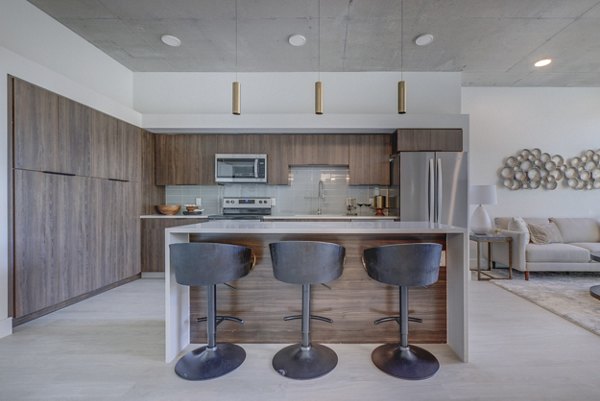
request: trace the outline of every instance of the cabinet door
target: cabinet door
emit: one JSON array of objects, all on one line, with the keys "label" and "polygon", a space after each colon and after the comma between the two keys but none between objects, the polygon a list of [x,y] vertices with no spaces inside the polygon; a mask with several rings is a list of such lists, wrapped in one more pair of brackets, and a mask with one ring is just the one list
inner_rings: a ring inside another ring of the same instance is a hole
[{"label": "cabinet door", "polygon": [[349,151],[349,163],[350,185],[390,185],[390,165],[389,158],[391,151],[391,135],[349,135],[350,144]]},{"label": "cabinet door", "polygon": [[156,175],[156,185],[214,185],[214,157],[217,147],[217,136],[213,135],[156,135],[156,157],[155,161]]},{"label": "cabinet door", "polygon": [[107,178],[124,179],[121,171],[122,167],[122,161],[126,157],[125,152],[125,146],[119,136],[119,127],[118,120],[110,116],[92,109],[91,114],[92,127],[91,134],[91,176],[101,178]]},{"label": "cabinet door", "polygon": [[398,129],[397,135],[395,151],[440,151],[463,152],[463,142],[462,129]]},{"label": "cabinet door", "polygon": [[59,133],[58,116],[58,95],[18,79],[14,79],[13,92],[14,127],[14,168],[42,171],[51,171],[69,173],[63,165],[64,156]]},{"label": "cabinet door", "polygon": [[290,135],[292,149],[291,154],[291,165],[348,165],[348,159],[349,143],[347,135],[329,134],[319,134],[317,135],[311,134]]},{"label": "cabinet door", "polygon": [[59,134],[58,141],[59,157],[55,158],[57,163],[54,169],[47,169],[50,171],[54,171],[74,174],[80,176],[90,176],[90,148],[91,126],[91,109],[81,104],[63,97],[59,97]]},{"label": "cabinet door", "polygon": [[292,148],[291,144],[293,137],[292,135],[265,135],[264,142],[264,148],[267,155],[267,163],[268,171],[267,176],[268,184],[275,185],[287,185],[289,182],[289,175],[290,155]]},{"label": "cabinet door", "polygon": [[14,169],[15,198],[14,273],[15,271],[14,312],[16,318],[32,313],[90,291],[92,287],[91,267],[88,258],[87,225],[87,211],[89,187],[89,178],[75,177]]},{"label": "cabinet door", "polygon": [[118,173],[119,176],[114,178],[138,182],[141,180],[141,129],[122,121],[118,122],[119,137],[123,147],[122,153],[123,157],[120,161],[120,170]]}]

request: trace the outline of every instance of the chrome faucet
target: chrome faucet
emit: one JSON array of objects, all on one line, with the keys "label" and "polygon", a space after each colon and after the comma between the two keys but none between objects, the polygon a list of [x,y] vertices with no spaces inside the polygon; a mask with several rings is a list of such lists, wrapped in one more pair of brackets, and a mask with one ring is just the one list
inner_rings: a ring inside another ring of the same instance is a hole
[{"label": "chrome faucet", "polygon": [[318,207],[316,213],[317,215],[321,215],[322,214],[321,205],[321,200],[324,200],[325,198],[324,184],[322,180],[319,180],[318,185]]}]

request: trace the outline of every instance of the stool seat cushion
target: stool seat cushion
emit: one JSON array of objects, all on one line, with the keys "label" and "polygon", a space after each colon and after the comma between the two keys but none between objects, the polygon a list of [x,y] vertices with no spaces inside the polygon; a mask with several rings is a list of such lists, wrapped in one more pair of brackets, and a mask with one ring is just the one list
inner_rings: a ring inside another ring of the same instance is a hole
[{"label": "stool seat cushion", "polygon": [[396,244],[366,249],[363,256],[368,275],[372,278],[380,282],[393,285],[410,287],[431,285],[438,280],[442,246],[440,244],[426,243],[411,243],[407,244]]}]

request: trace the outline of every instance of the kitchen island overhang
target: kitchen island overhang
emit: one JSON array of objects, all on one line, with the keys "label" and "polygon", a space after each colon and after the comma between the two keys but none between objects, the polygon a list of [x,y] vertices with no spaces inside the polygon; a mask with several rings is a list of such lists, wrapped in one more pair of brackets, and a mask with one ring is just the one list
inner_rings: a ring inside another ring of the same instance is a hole
[{"label": "kitchen island overhang", "polygon": [[[467,361],[467,280],[468,276],[467,255],[467,229],[458,227],[420,222],[371,221],[334,222],[286,222],[230,221],[223,220],[170,228],[165,231],[165,288],[166,362],[171,362],[191,341],[198,342],[202,340],[190,337],[190,329],[195,323],[196,311],[190,308],[190,299],[193,307],[200,298],[195,290],[177,284],[169,262],[169,244],[201,241],[235,243],[251,247],[258,256],[257,270],[238,282],[244,288],[231,292],[236,299],[233,305],[239,305],[239,297],[247,296],[244,289],[270,279],[270,257],[265,249],[269,242],[280,240],[312,240],[336,242],[348,247],[345,273],[349,279],[336,287],[336,282],[332,283],[334,289],[314,296],[322,302],[333,302],[343,306],[344,299],[355,303],[358,286],[362,286],[362,291],[372,291],[372,298],[380,296],[381,288],[373,289],[375,283],[370,281],[360,266],[360,255],[364,248],[398,242],[438,242],[444,244],[445,254],[442,260],[442,270],[439,283],[419,297],[418,288],[416,302],[420,302],[434,290],[437,298],[438,316],[441,309],[446,316],[437,317],[437,329],[430,331],[435,337],[423,336],[420,342],[433,338],[432,342],[445,342],[461,360]],[[372,305],[360,316],[353,314],[356,305],[344,312],[334,305],[327,313],[332,314],[339,312],[337,323],[341,330],[322,329],[324,338],[334,342],[361,342],[368,343],[388,341],[383,331],[379,340],[376,334],[365,341],[353,336],[365,329],[359,325],[372,325],[371,314],[375,312],[381,317],[381,311],[372,311],[379,308]],[[235,330],[234,340],[245,342],[290,342],[283,330],[276,331],[283,336],[276,341],[258,332],[261,328],[257,326],[244,331],[245,326]],[[286,288],[272,286],[260,291],[262,297],[267,296],[272,292],[272,300],[276,300]],[[276,318],[280,319],[286,312],[284,303],[281,299],[264,318],[278,310]],[[252,341],[247,337],[255,334],[260,337]],[[292,333],[295,329],[292,323],[286,323]],[[398,331],[394,324],[387,329]],[[435,310],[430,316],[435,319]],[[297,301],[294,292],[293,303]],[[357,331],[352,331],[353,324]]]}]

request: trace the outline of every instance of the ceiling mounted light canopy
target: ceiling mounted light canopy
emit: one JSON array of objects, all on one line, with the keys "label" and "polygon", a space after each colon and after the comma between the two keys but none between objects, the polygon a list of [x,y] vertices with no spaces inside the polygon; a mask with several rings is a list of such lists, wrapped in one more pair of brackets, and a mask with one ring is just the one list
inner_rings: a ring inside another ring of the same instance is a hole
[{"label": "ceiling mounted light canopy", "polygon": [[171,35],[166,34],[161,36],[161,41],[165,44],[172,47],[178,47],[181,45],[181,41],[178,37]]},{"label": "ceiling mounted light canopy", "polygon": [[416,37],[414,41],[417,46],[426,46],[432,43],[435,37],[431,34],[425,33],[427,34],[422,34]]},{"label": "ceiling mounted light canopy", "polygon": [[547,58],[545,59],[538,60],[537,62],[534,63],[535,68],[536,67],[543,67],[549,65],[552,61],[552,59]]},{"label": "ceiling mounted light canopy", "polygon": [[300,34],[292,34],[288,39],[289,44],[293,46],[298,47],[305,45],[306,41],[306,37]]}]

